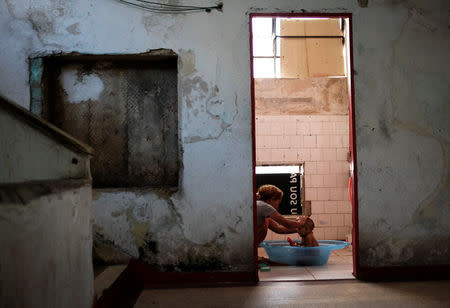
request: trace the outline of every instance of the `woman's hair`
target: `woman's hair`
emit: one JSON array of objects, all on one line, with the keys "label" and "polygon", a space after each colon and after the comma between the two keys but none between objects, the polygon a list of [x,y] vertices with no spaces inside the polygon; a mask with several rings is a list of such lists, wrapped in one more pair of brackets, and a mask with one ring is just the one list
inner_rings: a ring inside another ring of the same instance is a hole
[{"label": "woman's hair", "polygon": [[258,188],[257,195],[258,200],[267,201],[272,199],[281,199],[283,195],[283,192],[277,187],[273,185],[267,184],[268,185],[263,185]]}]

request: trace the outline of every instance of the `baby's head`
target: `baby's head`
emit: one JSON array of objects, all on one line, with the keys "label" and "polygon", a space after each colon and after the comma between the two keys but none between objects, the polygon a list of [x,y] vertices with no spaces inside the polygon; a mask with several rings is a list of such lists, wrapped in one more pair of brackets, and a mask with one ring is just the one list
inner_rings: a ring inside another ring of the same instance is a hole
[{"label": "baby's head", "polygon": [[298,228],[298,231],[299,235],[304,236],[310,233],[311,233],[315,226],[313,220],[309,218],[308,217],[305,223],[302,227]]}]

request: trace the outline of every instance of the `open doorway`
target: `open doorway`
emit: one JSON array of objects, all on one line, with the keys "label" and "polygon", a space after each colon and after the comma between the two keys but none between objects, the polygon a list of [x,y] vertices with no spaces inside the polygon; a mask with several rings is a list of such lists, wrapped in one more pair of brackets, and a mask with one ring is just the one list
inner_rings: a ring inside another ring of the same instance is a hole
[{"label": "open doorway", "polygon": [[[315,223],[314,234],[318,241],[333,240],[345,241],[353,244],[345,248],[332,251],[327,263],[321,266],[284,266],[269,261],[270,271],[259,271],[260,281],[318,280],[333,279],[353,279],[357,274],[357,207],[355,203],[356,181],[354,173],[355,159],[352,70],[351,55],[351,14],[250,14],[252,69],[252,105],[254,120],[254,165],[255,187],[264,184],[274,184],[283,190],[284,196],[278,212],[290,220],[301,214],[309,216]],[[278,234],[269,230],[265,239],[269,241],[285,241],[288,236],[294,239],[300,239],[298,234]],[[263,247],[258,247],[254,253],[260,258],[270,259]],[[294,189],[292,183],[293,175],[299,180]]]}]

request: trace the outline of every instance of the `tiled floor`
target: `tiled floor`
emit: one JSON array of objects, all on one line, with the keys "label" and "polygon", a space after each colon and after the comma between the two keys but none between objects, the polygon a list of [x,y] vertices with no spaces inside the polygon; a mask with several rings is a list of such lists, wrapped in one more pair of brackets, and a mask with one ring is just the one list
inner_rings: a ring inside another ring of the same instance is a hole
[{"label": "tiled floor", "polygon": [[[350,246],[343,249],[337,250],[333,250],[326,265],[322,266],[294,266],[270,265],[270,271],[259,271],[259,277],[260,281],[292,281],[315,280],[353,279],[356,279],[352,274],[353,268],[352,251]],[[258,255],[262,257],[268,258],[268,257],[263,248],[258,248]]]}]

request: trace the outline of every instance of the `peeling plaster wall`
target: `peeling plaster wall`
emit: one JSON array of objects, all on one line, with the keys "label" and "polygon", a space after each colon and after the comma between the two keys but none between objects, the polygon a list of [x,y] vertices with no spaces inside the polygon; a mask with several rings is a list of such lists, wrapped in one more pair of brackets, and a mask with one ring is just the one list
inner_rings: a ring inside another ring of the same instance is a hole
[{"label": "peeling plaster wall", "polygon": [[40,131],[18,120],[12,115],[0,108],[0,147],[1,151],[0,156],[0,185],[3,184],[62,179],[84,179],[90,177],[89,166],[89,156],[82,153],[75,153],[60,143],[55,142],[54,140]]},{"label": "peeling plaster wall", "polygon": [[28,57],[58,52],[103,53],[137,53],[159,48],[173,49],[179,56],[178,94],[180,129],[180,146],[183,151],[179,190],[175,193],[152,191],[96,191],[93,202],[95,227],[102,237],[129,255],[138,256],[168,269],[227,270],[253,270],[252,230],[251,117],[248,12],[353,12],[356,119],[359,189],[360,262],[362,266],[417,265],[446,264],[450,258],[448,245],[450,230],[449,207],[449,90],[448,54],[450,50],[447,1],[370,1],[367,8],[360,8],[357,1],[349,0],[266,1],[242,0],[225,1],[223,12],[170,15],[160,15],[125,6],[119,2],[86,0],[18,1],[0,0],[0,26],[2,38],[0,49],[0,93],[24,106],[29,107]]},{"label": "peeling plaster wall", "polygon": [[[78,188],[62,189],[43,195],[36,194],[37,188],[28,186],[18,186],[15,192],[31,199],[25,203],[0,201],[0,242],[2,249],[0,256],[0,288],[2,292],[0,299],[0,307],[34,307],[38,308],[59,307],[91,307],[94,299],[93,273],[92,262],[91,205],[91,188],[90,184]],[[55,190],[54,182],[49,189]]]}]

